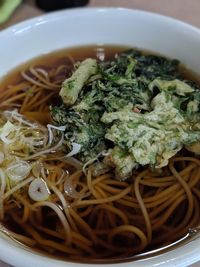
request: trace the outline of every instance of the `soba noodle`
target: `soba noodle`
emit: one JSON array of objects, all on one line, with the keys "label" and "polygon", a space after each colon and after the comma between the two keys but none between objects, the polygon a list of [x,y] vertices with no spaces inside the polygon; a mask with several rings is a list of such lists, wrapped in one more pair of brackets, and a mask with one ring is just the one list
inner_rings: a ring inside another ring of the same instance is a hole
[{"label": "soba noodle", "polygon": [[[23,157],[33,166],[27,178],[9,189],[5,190],[7,186],[5,182],[4,173],[0,168],[1,187],[0,192],[0,213],[2,223],[9,228],[9,236],[31,247],[35,247],[57,255],[64,255],[69,259],[77,260],[84,259],[126,258],[153,248],[167,245],[185,235],[189,229],[194,227],[200,222],[200,160],[196,158],[177,155],[171,159],[169,165],[157,172],[148,167],[136,171],[128,181],[116,181],[112,172],[94,177],[92,171],[92,166],[88,165],[86,173],[81,170],[81,165],[77,160],[69,159],[60,151],[51,153],[51,146],[44,154],[39,153],[29,158]],[[0,92],[0,106],[2,111],[17,108],[19,112],[27,118],[44,124],[51,123],[49,112],[49,105],[55,98],[58,93],[66,71],[67,65],[61,65],[45,68],[33,66],[21,73],[20,81],[9,86]],[[35,202],[30,199],[27,193],[29,185],[36,176],[43,179],[51,192],[49,199],[39,202]]]}]

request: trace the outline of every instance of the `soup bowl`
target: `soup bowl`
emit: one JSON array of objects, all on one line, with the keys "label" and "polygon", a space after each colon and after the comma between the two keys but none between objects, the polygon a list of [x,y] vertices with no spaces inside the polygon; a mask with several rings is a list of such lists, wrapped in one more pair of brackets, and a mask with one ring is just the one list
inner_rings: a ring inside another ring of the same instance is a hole
[{"label": "soup bowl", "polygon": [[[190,69],[200,75],[200,55],[199,51],[200,43],[200,30],[194,27],[174,19],[151,13],[136,10],[132,10],[121,8],[85,8],[83,9],[68,10],[53,13],[22,22],[5,30],[0,33],[0,45],[1,43],[0,56],[1,61],[0,68],[0,76],[1,78],[17,66],[35,57],[47,54],[60,49],[90,45],[112,45],[134,47],[147,50],[164,55],[171,58],[177,58]],[[178,242],[164,249],[144,254],[134,259],[134,267],[147,266],[187,266],[200,260],[200,239],[197,232],[187,236]],[[66,266],[77,267],[85,265],[88,263],[69,262],[49,256],[36,251],[33,251],[12,239],[1,230],[0,237],[0,259],[8,263],[18,267],[62,267]],[[115,265],[128,267],[133,265],[133,261],[129,261],[123,262],[113,262],[102,264],[105,266]]]}]

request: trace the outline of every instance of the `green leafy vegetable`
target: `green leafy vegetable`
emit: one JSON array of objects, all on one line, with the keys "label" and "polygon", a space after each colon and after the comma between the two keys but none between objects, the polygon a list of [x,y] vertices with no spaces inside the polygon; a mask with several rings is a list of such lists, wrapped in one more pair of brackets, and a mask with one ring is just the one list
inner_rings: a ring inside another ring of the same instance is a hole
[{"label": "green leafy vegetable", "polygon": [[185,80],[181,75],[178,67],[180,63],[176,60],[170,60],[160,56],[145,55],[135,50],[130,50],[120,55],[113,60],[99,63],[92,59],[84,60],[71,77],[64,82],[60,93],[63,103],[59,106],[50,107],[52,116],[57,125],[66,125],[65,138],[64,142],[69,151],[72,149],[72,143],[80,144],[80,150],[77,156],[84,163],[98,156],[102,151],[106,150],[108,155],[104,157],[101,168],[96,165],[96,169],[105,170],[107,166],[115,169],[116,178],[123,179],[130,177],[133,170],[139,166],[150,165],[156,168],[160,168],[168,164],[168,160],[184,147],[196,153],[200,153],[200,91],[198,86],[193,82]]},{"label": "green leafy vegetable", "polygon": [[149,164],[157,168],[160,168],[168,164],[168,159],[175,155],[182,147],[192,144],[200,140],[200,122],[198,122],[191,124],[189,120],[182,115],[179,110],[175,108],[165,92],[161,92],[152,100],[154,109],[152,111],[141,114],[134,113],[131,108],[111,113],[104,113],[101,119],[104,123],[108,123],[113,125],[107,130],[105,137],[121,148],[126,151],[132,156],[136,163],[143,165]]},{"label": "green leafy vegetable", "polygon": [[60,95],[66,105],[69,106],[73,105],[76,101],[80,92],[83,87],[85,82],[89,79],[89,77],[97,73],[97,65],[96,60],[92,59],[87,59],[82,62],[78,68],[72,75],[72,76],[64,81],[60,92]]}]

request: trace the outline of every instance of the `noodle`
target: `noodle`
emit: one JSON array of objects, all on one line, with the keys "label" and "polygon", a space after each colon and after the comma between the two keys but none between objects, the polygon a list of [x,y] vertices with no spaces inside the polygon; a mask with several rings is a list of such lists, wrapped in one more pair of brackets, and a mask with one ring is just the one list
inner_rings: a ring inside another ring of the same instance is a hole
[{"label": "noodle", "polygon": [[[136,170],[130,179],[126,181],[116,181],[112,170],[102,175],[94,176],[90,164],[87,165],[87,171],[77,159],[65,157],[61,150],[63,139],[63,132],[55,141],[44,139],[41,148],[33,145],[34,153],[28,154],[24,148],[16,152],[15,157],[19,156],[28,162],[32,166],[27,178],[15,184],[7,183],[3,170],[0,169],[1,186],[0,191],[0,220],[9,228],[8,232],[11,237],[26,245],[59,255],[63,255],[72,260],[89,259],[115,259],[124,258],[172,243],[188,233],[188,229],[197,226],[200,220],[200,162],[199,158],[178,155],[172,158],[167,166],[163,168],[161,172],[156,172],[149,167],[145,167],[141,170]],[[22,72],[19,82],[14,85],[9,85],[6,90],[0,90],[0,105],[3,110],[19,107],[19,112],[27,118],[44,124],[51,123],[49,112],[49,106],[58,94],[67,66],[61,64],[50,68],[44,68],[40,66],[33,66]],[[35,203],[28,195],[28,188],[35,178],[44,179],[50,193],[49,198]],[[5,111],[7,118],[11,118],[21,124],[24,128],[29,127],[31,133],[33,125],[32,121],[27,121],[17,115],[16,111]],[[44,128],[37,128],[41,135],[45,133]],[[9,152],[5,148],[1,148],[7,156]],[[74,58],[69,57],[70,65],[74,62]]]},{"label": "noodle", "polygon": [[[154,191],[154,197],[146,197],[149,189],[154,190],[153,174],[150,170],[146,170],[134,177],[130,185],[125,187],[126,183],[117,181],[111,182],[111,174],[92,178],[92,174],[89,170],[86,178],[83,172],[80,177],[80,169],[73,174],[86,186],[87,190],[91,194],[84,198],[74,199],[63,194],[57,186],[49,181],[55,181],[55,177],[59,178],[62,174],[62,169],[64,165],[57,166],[54,170],[57,174],[51,172],[51,176],[46,177],[48,183],[57,198],[51,197],[51,202],[44,202],[33,204],[23,200],[22,196],[15,198],[17,202],[22,204],[21,209],[23,210],[21,219],[13,217],[16,222],[25,230],[24,236],[28,238],[30,233],[37,245],[45,245],[46,250],[52,249],[55,251],[66,252],[69,258],[76,259],[75,255],[80,256],[82,250],[82,256],[86,254],[91,257],[105,257],[103,247],[109,250],[107,255],[111,257],[117,253],[125,256],[142,251],[149,246],[152,242],[158,246],[164,243],[168,236],[171,235],[171,242],[184,235],[189,227],[194,227],[200,218],[198,202],[195,195],[200,196],[199,189],[195,188],[196,184],[200,185],[200,161],[195,161],[195,167],[192,159],[186,158],[186,166],[178,172],[173,164],[174,158],[171,162],[168,168],[174,180],[170,187],[166,182],[167,176],[158,177],[160,186],[158,191]],[[55,228],[47,225],[43,227],[44,219],[43,220],[44,212],[41,213],[42,218],[40,224],[37,218],[35,223],[31,222],[29,213],[36,214],[38,207],[50,206],[53,210],[54,214],[49,211],[45,216],[52,217],[51,221],[55,223]],[[176,177],[184,173],[185,185],[191,193],[188,197],[186,192]],[[127,250],[120,249],[120,242],[118,245],[118,239],[126,243]],[[186,213],[177,213],[177,207],[179,210],[182,205],[186,208]],[[67,242],[65,248],[56,241],[57,238]],[[188,206],[185,202],[190,196],[194,205]],[[174,215],[172,214],[176,214],[175,224],[171,226],[171,219]],[[138,192],[139,185],[143,185],[145,190]],[[130,190],[135,182],[135,193]],[[52,169],[53,165],[49,163],[45,167]],[[164,231],[160,237],[156,234],[160,231]],[[66,179],[61,179],[60,183],[64,183]],[[166,226],[168,234],[164,234]],[[43,238],[48,235],[48,241]],[[71,243],[68,241],[71,234]],[[16,205],[14,205],[13,209],[16,211]],[[145,185],[143,181],[149,181]],[[59,227],[59,231],[55,230]],[[66,235],[62,235],[65,231]],[[18,241],[22,241],[21,237]],[[95,247],[98,248],[95,252]]]},{"label": "noodle", "polygon": [[144,171],[135,178],[134,189],[135,187],[135,194],[137,199],[142,212],[145,220],[146,225],[147,237],[148,242],[151,242],[152,236],[151,222],[150,221],[149,216],[144,203],[140,194],[139,187],[140,180],[141,180],[144,175],[145,177],[146,171]]}]

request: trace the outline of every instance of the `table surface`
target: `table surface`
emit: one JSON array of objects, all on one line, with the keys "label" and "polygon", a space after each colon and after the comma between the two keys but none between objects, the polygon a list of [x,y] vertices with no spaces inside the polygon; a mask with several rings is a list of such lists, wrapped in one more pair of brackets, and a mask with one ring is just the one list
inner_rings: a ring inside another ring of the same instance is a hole
[{"label": "table surface", "polygon": [[[200,9],[200,0],[151,0],[100,0],[102,1],[96,0],[90,0],[89,6],[118,6],[144,10],[158,13],[170,16],[189,23],[195,26],[200,28],[200,17],[199,13]],[[34,0],[27,0],[23,1],[22,5],[18,7],[8,22],[0,26],[0,29],[3,29],[17,22],[23,21],[23,20],[43,14],[43,12],[34,6]],[[0,261],[0,267],[10,267],[10,266]],[[200,267],[200,262],[192,265],[191,267]]]}]

